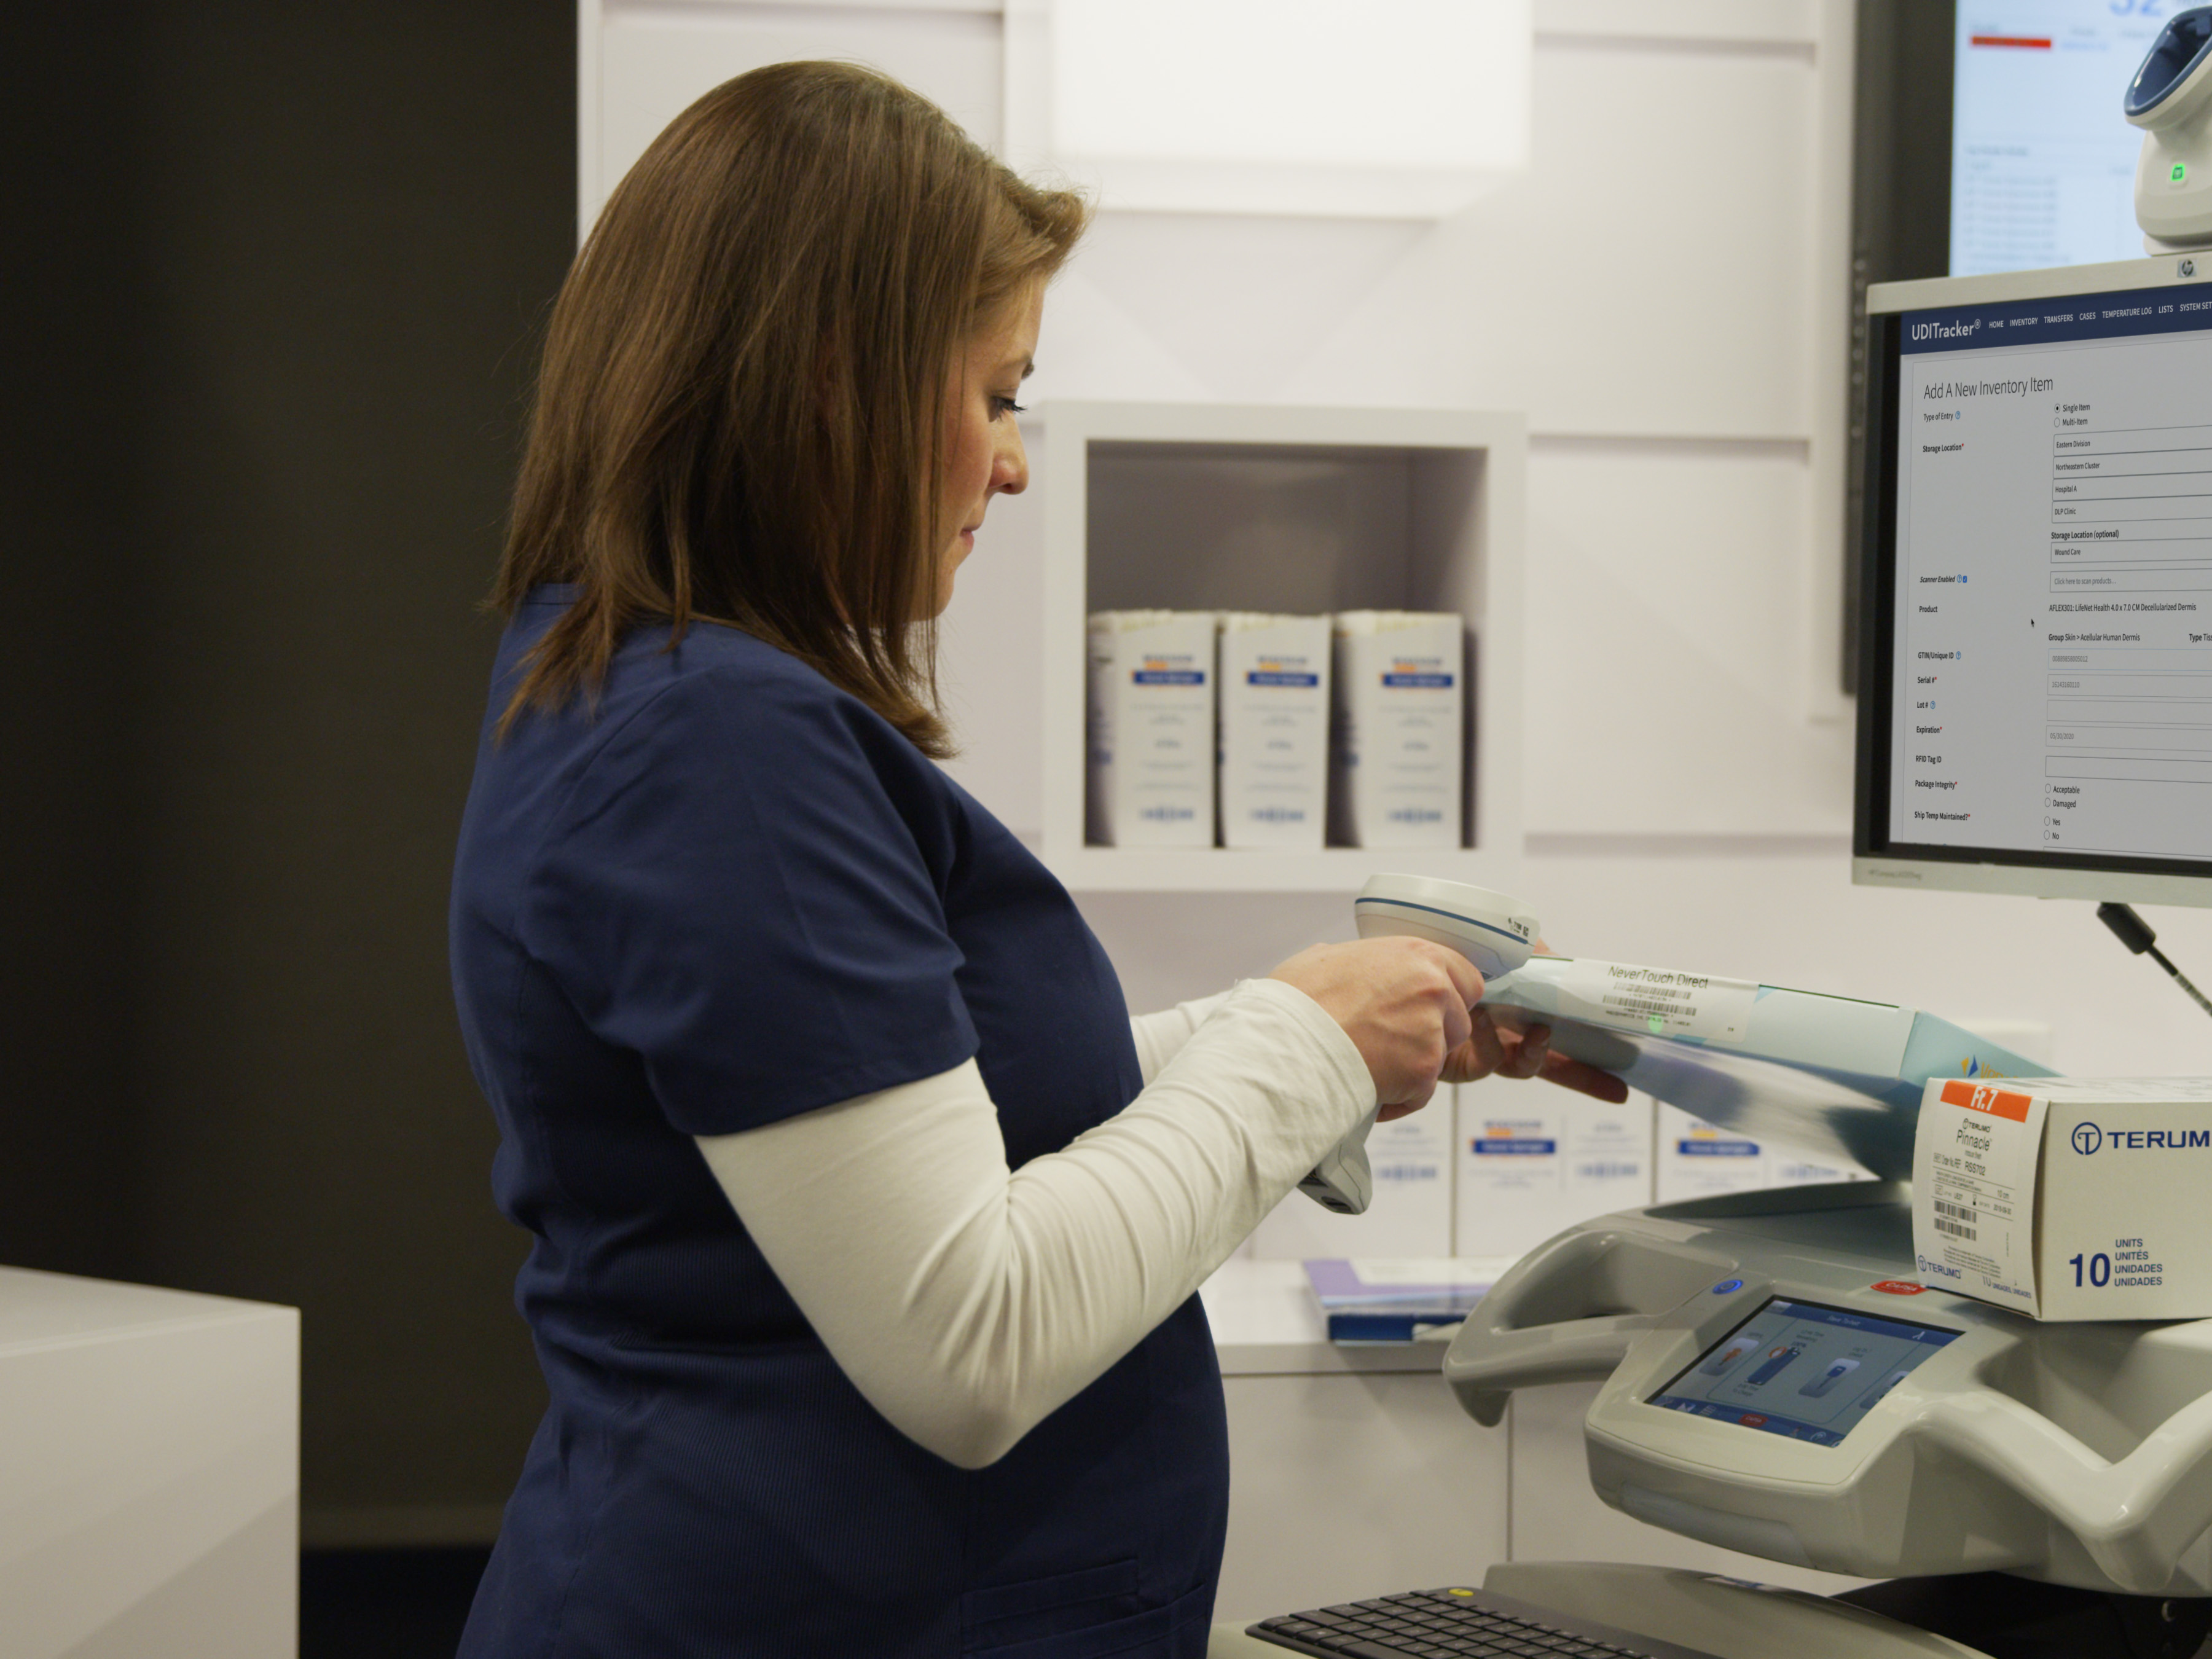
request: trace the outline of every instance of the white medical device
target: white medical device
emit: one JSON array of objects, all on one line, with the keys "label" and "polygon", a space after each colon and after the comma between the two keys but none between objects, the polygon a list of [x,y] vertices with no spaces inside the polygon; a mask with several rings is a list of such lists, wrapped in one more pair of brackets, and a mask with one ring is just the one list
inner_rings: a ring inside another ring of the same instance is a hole
[{"label": "white medical device", "polygon": [[1866,1182],[1705,1199],[1606,1217],[1561,1234],[1516,1264],[1472,1315],[1449,1351],[1444,1374],[1471,1415],[1495,1424],[1512,1391],[1537,1382],[1603,1381],[1585,1425],[1592,1481],[1608,1504],[1668,1529],[1753,1555],[1839,1573],[1884,1577],[1995,1570],[2081,1588],[2179,1597],[2212,1594],[2212,1322],[2135,1326],[2044,1322],[1917,1284],[1908,1197],[1897,1183]]},{"label": "white medical device", "polygon": [[2126,119],[2146,132],[2135,174],[2134,199],[2136,221],[2144,234],[2146,252],[2158,253],[2212,246],[2212,6],[2196,6],[2169,17],[2126,91],[2123,108]]},{"label": "white medical device", "polygon": [[[1418,876],[1380,874],[1371,878],[1354,902],[1355,924],[1361,938],[1401,935],[1425,939],[1465,955],[1488,981],[1510,973],[1528,962],[1540,929],[1538,922],[1518,901],[1502,894],[1466,884]],[[1372,1178],[1364,1141],[1376,1119],[1373,1110],[1298,1184],[1300,1190],[1330,1211],[1347,1214],[1363,1213],[1372,1200]]]},{"label": "white medical device", "polygon": [[[1656,1526],[1767,1559],[1840,1573],[1887,1578],[1992,1571],[2083,1589],[2165,1597],[2212,1596],[2212,1321],[2155,1325],[2045,1323],[1917,1284],[1907,1194],[1898,1183],[1869,1182],[1727,1195],[1607,1216],[1561,1233],[1516,1265],[1471,1315],[1448,1351],[1445,1377],[1476,1419],[1495,1425],[1516,1389],[1542,1383],[1601,1381],[1584,1427],[1591,1480],[1604,1501]],[[1848,1621],[1840,1653],[1866,1651]]]}]

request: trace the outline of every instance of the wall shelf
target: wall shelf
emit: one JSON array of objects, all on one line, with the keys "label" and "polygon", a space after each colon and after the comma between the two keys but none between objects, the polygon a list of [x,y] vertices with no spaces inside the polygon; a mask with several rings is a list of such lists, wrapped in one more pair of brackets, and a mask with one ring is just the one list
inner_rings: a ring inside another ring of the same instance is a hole
[{"label": "wall shelf", "polygon": [[[1519,414],[1418,410],[1049,402],[1030,422],[1033,468],[1044,505],[1042,858],[1074,891],[1355,891],[1376,869],[1424,873],[1510,888],[1522,854],[1522,592],[1526,436]],[[1085,843],[1085,620],[1091,611],[1148,606],[1320,612],[1367,608],[1458,611],[1471,629],[1467,763],[1468,805],[1460,848],[1328,848],[1312,852],[1099,848]]]}]

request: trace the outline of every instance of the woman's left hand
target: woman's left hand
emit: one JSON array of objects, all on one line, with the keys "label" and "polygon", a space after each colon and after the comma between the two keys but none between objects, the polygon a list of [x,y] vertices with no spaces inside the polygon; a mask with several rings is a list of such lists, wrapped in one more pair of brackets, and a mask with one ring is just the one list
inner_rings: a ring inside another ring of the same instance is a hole
[{"label": "woman's left hand", "polygon": [[[1519,1031],[1498,1025],[1489,1008],[1479,1006],[1470,1011],[1474,1029],[1470,1037],[1448,1054],[1438,1075],[1438,1083],[1462,1084],[1495,1076],[1525,1079],[1536,1077],[1611,1103],[1625,1103],[1628,1087],[1620,1077],[1549,1048],[1550,1026],[1537,1022]],[[1405,1115],[1407,1109],[1386,1107],[1378,1113],[1378,1121]],[[1552,954],[1540,940],[1537,948],[1540,954]]]}]

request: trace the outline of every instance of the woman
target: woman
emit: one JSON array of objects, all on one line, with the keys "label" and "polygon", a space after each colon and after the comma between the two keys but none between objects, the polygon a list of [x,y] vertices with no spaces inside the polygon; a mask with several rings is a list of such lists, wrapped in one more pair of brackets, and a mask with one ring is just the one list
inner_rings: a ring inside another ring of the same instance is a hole
[{"label": "woman", "polygon": [[1409,939],[1316,948],[1229,994],[1132,1024],[1106,958],[1052,876],[932,763],[950,750],[932,695],[931,631],[993,497],[1027,481],[1013,401],[1034,351],[1044,286],[1081,231],[1080,202],[1021,184],[915,94],[864,70],[823,64],[775,65],[710,92],[663,133],[611,198],[555,307],[498,599],[510,614],[457,860],[452,943],[464,1034],[503,1133],[494,1178],[501,1208],[537,1237],[518,1288],[552,1393],[463,1643],[466,1656],[1201,1654],[1226,1510],[1222,1394],[1195,1285],[1370,1104],[1414,1109],[1443,1073],[1589,1076],[1469,1017],[1480,979],[1452,953]]}]

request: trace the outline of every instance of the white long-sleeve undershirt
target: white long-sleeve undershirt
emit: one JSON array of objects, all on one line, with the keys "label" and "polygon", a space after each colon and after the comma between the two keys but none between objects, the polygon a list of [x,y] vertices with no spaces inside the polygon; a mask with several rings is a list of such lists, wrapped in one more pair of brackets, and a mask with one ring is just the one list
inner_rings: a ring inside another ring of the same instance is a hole
[{"label": "white long-sleeve undershirt", "polygon": [[886,1419],[921,1446],[963,1468],[983,1468],[1109,1367],[1187,1298],[1305,1173],[1376,1102],[1374,1082],[1351,1038],[1307,995],[1280,981],[1256,979],[1218,997],[1133,1023],[1148,1084],[1129,1106],[1062,1149],[1010,1171],[995,1109],[975,1064],[735,1134],[700,1138],[699,1145],[740,1220],[841,1368]]},{"label": "white long-sleeve undershirt", "polygon": [[1141,1081],[1147,1086],[1156,1079],[1167,1063],[1177,1054],[1200,1025],[1225,1003],[1233,993],[1223,992],[1158,1012],[1131,1018],[1132,1033],[1139,1061]]}]

